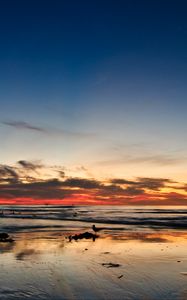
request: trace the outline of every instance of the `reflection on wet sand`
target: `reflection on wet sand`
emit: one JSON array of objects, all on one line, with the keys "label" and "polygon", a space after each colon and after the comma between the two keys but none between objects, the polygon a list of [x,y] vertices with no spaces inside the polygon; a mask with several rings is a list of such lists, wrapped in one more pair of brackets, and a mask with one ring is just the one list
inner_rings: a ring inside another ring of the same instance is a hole
[{"label": "reflection on wet sand", "polygon": [[[72,235],[72,237],[81,235],[81,239],[69,239],[69,232],[61,234],[58,232],[54,233],[48,232],[31,232],[29,233],[24,233],[14,234],[15,240],[13,243],[0,243],[0,248],[1,254],[6,252],[10,252],[14,254],[16,258],[23,259],[28,256],[34,256],[37,254],[43,255],[49,253],[62,253],[62,249],[65,247],[66,249],[71,247],[76,249],[80,247],[84,247],[87,242],[93,249],[92,241],[95,242],[95,239],[91,239],[91,241],[87,241],[87,237],[84,233]],[[167,244],[167,247],[172,247],[181,248],[179,247],[187,245],[187,232],[170,232],[166,231],[154,232],[133,232],[117,233],[113,233],[103,234],[98,236],[99,240],[94,246],[95,250],[101,245],[114,250],[117,248],[125,249],[129,246],[137,246],[142,247],[142,243],[146,244],[145,248],[155,248],[162,244]],[[150,246],[149,243],[155,244]],[[175,254],[178,249],[175,249]]]},{"label": "reflection on wet sand", "polygon": [[132,240],[144,242],[153,242],[157,243],[172,242],[179,242],[184,241],[184,243],[187,239],[187,232],[177,232],[173,231],[169,232],[167,231],[147,232],[135,232],[129,231],[131,232],[127,232],[120,234],[119,232],[116,236],[115,233],[110,235],[109,237],[114,240],[119,240],[128,241]]},{"label": "reflection on wet sand", "polygon": [[2,245],[0,244],[0,249],[4,252],[11,252],[15,255],[16,259],[23,260],[27,258],[27,257],[31,258],[31,256],[34,256],[36,260],[38,255],[44,255],[48,253],[56,253],[61,252],[61,251],[65,244],[65,237],[59,235],[55,237],[50,232],[42,233],[42,237],[40,233],[35,232],[37,233],[31,232],[33,233],[27,233],[15,234],[15,242],[10,244],[3,245],[5,247],[1,248]]},{"label": "reflection on wet sand", "polygon": [[[52,299],[56,300],[65,299],[177,299],[185,299],[187,292],[186,286],[187,282],[187,276],[182,276],[187,270],[187,256],[186,252],[187,242],[187,232],[166,231],[146,232],[124,232],[116,231],[104,232],[94,241],[85,239],[68,241],[69,231],[61,233],[59,232],[42,232],[14,233],[14,243],[0,243],[0,264],[1,268],[0,277],[0,299],[4,299],[8,300],[15,299],[29,299],[33,300],[40,299]],[[81,229],[76,229],[73,234],[75,234]]]}]

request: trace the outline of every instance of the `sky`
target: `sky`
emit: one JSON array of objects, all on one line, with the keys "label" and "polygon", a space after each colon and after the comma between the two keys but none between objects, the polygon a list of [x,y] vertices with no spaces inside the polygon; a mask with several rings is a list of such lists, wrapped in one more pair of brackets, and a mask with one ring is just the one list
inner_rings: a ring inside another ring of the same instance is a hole
[{"label": "sky", "polygon": [[21,1],[7,0],[1,2],[0,15],[0,177],[0,204],[70,204],[179,205],[187,205],[187,147],[186,132],[187,90],[186,86],[187,70],[187,21],[186,17],[187,3],[181,0],[137,0],[51,1],[43,0]]}]

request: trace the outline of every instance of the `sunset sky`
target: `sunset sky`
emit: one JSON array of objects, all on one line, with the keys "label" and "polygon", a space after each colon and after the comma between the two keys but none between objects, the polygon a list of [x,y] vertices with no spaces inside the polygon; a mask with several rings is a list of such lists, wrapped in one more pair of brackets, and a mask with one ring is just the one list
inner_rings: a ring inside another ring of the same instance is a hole
[{"label": "sunset sky", "polygon": [[186,16],[187,2],[180,0],[141,0],[47,1],[38,0],[26,1],[5,0],[1,2],[0,11],[0,204],[106,204],[145,205],[187,205],[187,141],[186,137],[187,123],[187,20]]}]

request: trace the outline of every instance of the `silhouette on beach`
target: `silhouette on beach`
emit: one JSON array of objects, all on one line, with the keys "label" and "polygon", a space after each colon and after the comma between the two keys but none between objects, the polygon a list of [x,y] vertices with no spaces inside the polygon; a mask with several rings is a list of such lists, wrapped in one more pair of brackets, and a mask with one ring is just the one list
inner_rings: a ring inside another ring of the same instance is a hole
[{"label": "silhouette on beach", "polygon": [[96,224],[92,225],[92,228],[94,232],[98,232],[104,229],[105,228],[99,228],[94,225]]}]

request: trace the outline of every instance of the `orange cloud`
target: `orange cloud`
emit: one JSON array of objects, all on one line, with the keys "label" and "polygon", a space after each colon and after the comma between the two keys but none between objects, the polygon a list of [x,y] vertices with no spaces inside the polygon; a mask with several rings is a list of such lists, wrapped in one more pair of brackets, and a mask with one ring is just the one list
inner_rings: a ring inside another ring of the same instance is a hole
[{"label": "orange cloud", "polygon": [[82,205],[187,205],[187,199],[186,184],[182,183],[178,183],[167,178],[149,178],[139,177],[132,180],[121,178],[115,178],[102,181],[94,178],[68,177],[63,171],[63,177],[58,172],[56,177],[38,178],[38,173],[34,178],[35,170],[44,168],[44,166],[25,161],[18,162],[20,163],[15,166],[0,165],[0,204],[14,205],[17,204],[19,205],[24,204],[28,205],[39,204],[69,205],[73,204]]}]

